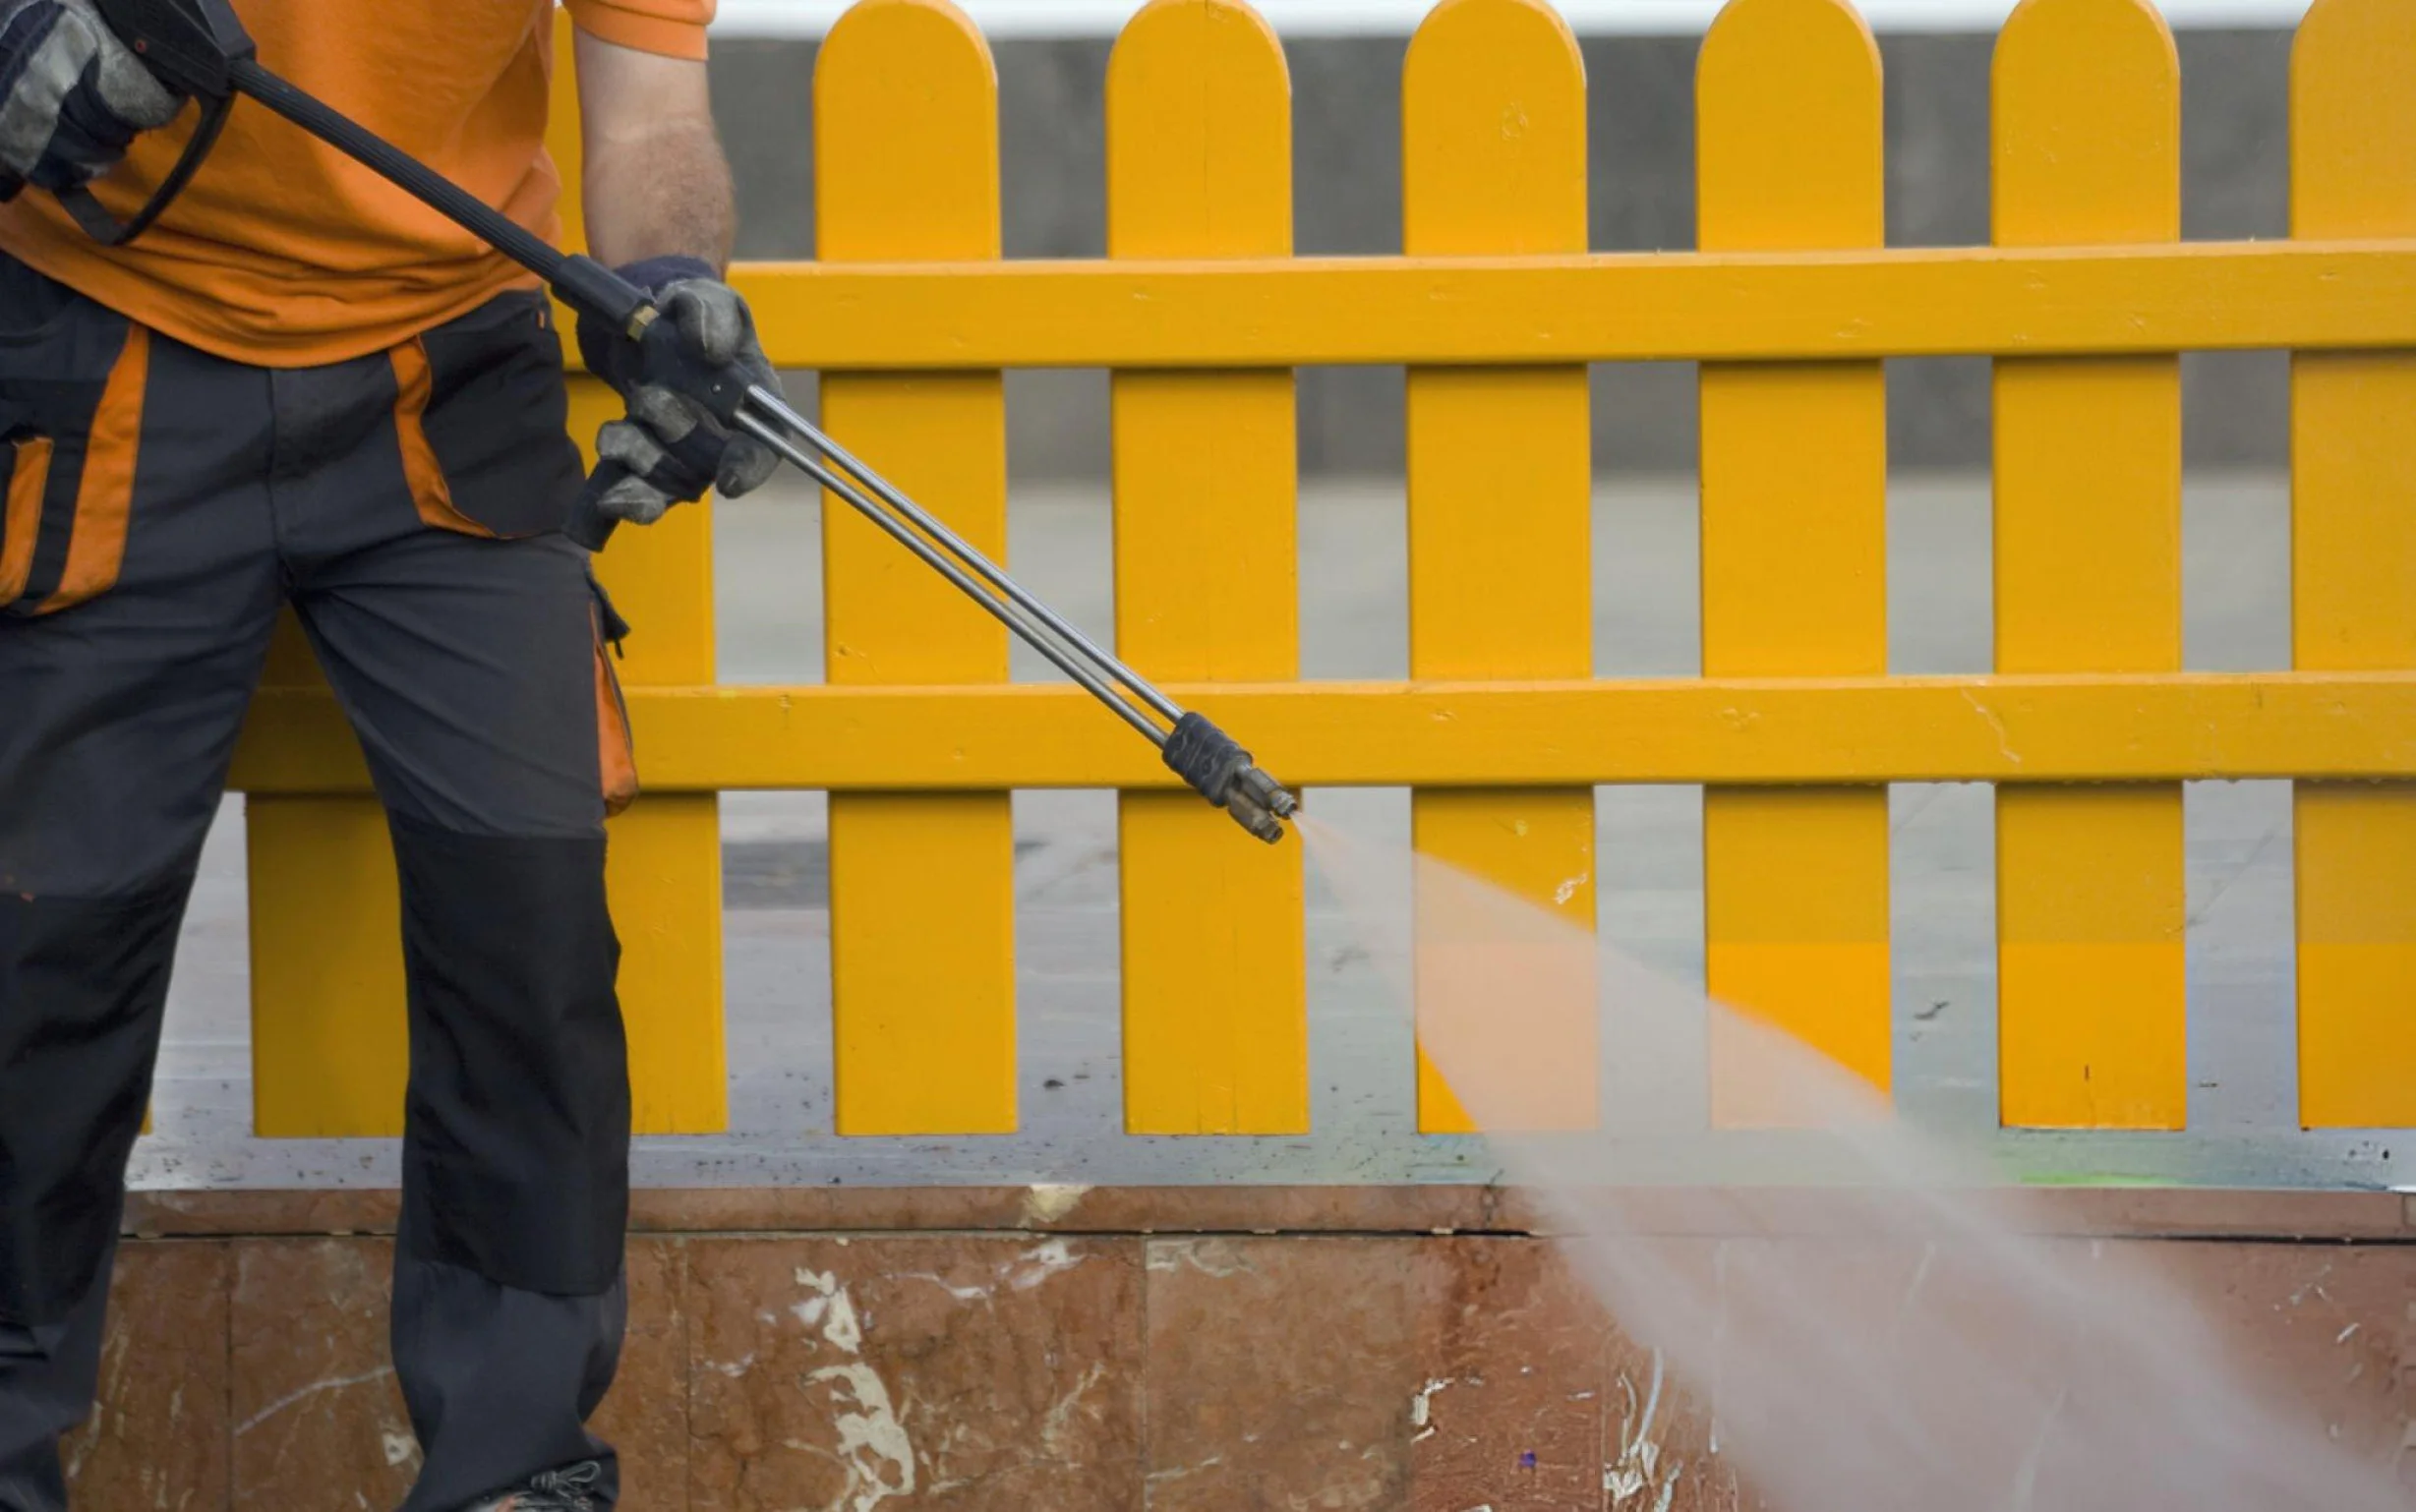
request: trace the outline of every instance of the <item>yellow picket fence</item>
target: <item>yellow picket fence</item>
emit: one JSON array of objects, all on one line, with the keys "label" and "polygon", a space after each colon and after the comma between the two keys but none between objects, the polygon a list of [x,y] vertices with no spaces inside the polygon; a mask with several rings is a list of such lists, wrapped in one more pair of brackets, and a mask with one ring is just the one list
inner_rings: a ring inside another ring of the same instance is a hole
[{"label": "yellow picket fence", "polygon": [[[1992,247],[1884,250],[1880,55],[1846,0],[1733,0],[1703,45],[1697,98],[1700,252],[1657,257],[1587,254],[1585,82],[1570,32],[1541,0],[1443,0],[1414,39],[1403,84],[1404,257],[1292,259],[1290,86],[1277,40],[1238,0],[1153,0],[1116,45],[1107,88],[1109,257],[1087,262],[1001,262],[997,81],[982,38],[945,0],[865,0],[829,34],[813,81],[820,262],[741,269],[778,362],[824,371],[827,426],[985,549],[1004,546],[1006,367],[1111,368],[1118,645],[1299,784],[1412,786],[1416,844],[1591,920],[1595,784],[1703,783],[1710,985],[1885,1080],[1889,1050],[1888,782],[1996,783],[2002,1113],[2009,1126],[2169,1129],[2185,1124],[2183,780],[2295,778],[2300,1111],[2309,1127],[2416,1125],[2416,4],[2317,0],[2297,39],[2292,87],[2293,241],[2179,246],[2179,76],[2172,38],[2147,0],[2026,0],[1995,53]],[[1132,1133],[1296,1133],[1309,1124],[1301,850],[1262,848],[1183,792],[1128,730],[1072,689],[1008,685],[1003,632],[847,510],[826,510],[827,687],[716,688],[708,509],[619,539],[601,568],[636,623],[625,671],[649,796],[613,831],[641,1130],[706,1133],[725,1122],[718,797],[729,788],[829,788],[838,1128],[853,1134],[994,1134],[1016,1127],[1011,788],[1121,788],[1124,1077]],[[286,654],[247,734],[259,1128],[272,1136],[390,1133],[399,1123],[404,1019],[391,861],[356,750],[302,658]],[[2295,670],[2239,676],[2180,672],[2180,350],[2293,348]],[[1408,367],[1411,682],[1298,682],[1294,368],[1335,362]],[[1625,359],[1701,360],[1702,680],[1592,680],[1587,362]],[[1994,355],[1996,676],[1886,675],[1884,357]],[[1426,1085],[1426,1127],[1457,1127],[1447,1090]]]}]

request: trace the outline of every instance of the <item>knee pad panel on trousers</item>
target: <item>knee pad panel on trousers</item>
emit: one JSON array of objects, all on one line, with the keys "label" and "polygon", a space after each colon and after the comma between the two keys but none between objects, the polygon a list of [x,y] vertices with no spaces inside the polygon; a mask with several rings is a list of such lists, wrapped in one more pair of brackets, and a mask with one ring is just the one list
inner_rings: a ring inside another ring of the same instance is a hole
[{"label": "knee pad panel on trousers", "polygon": [[468,1269],[502,1285],[556,1296],[588,1296],[608,1291],[619,1271],[626,1222],[630,1107],[625,1039],[615,991],[619,951],[606,908],[603,838],[532,840],[462,836],[396,816],[391,822],[401,881],[413,1065],[407,1103],[403,1241],[416,1256]]},{"label": "knee pad panel on trousers", "polygon": [[87,1295],[112,1248],[122,1208],[123,1172],[147,1103],[169,975],[186,891],[182,882],[134,898],[98,901],[0,894],[0,1323],[44,1327],[67,1318]]}]

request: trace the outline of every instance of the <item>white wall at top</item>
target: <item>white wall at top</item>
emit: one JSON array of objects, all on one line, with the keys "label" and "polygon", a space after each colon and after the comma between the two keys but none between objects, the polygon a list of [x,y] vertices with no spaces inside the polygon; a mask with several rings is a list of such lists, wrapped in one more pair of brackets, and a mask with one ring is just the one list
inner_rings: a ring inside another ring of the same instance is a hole
[{"label": "white wall at top", "polygon": [[[957,0],[991,36],[1111,36],[1139,7],[1139,0]],[[1406,34],[1432,6],[1434,0],[1256,0],[1259,10],[1285,35]],[[1718,11],[1721,0],[1559,0],[1558,8],[1580,34],[1698,34]],[[1994,31],[2010,12],[2016,0],[1861,0],[1860,9],[1877,29],[1899,31]],[[849,0],[720,0],[719,33],[739,36],[815,36],[847,9]],[[2162,11],[2175,28],[2292,28],[2303,18],[2311,0],[2162,0]]]}]

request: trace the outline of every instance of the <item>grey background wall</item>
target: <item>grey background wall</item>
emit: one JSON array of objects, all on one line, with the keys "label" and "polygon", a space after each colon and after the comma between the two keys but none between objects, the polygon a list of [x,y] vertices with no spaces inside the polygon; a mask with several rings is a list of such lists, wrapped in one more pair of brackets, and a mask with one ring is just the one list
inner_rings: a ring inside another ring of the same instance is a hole
[{"label": "grey background wall", "polygon": [[[1399,251],[1399,81],[1405,38],[1300,39],[1287,45],[1295,92],[1296,244],[1304,255]],[[1006,254],[1010,257],[1090,257],[1104,253],[1102,104],[1109,41],[1007,40],[994,44],[1000,79]],[[1690,37],[1588,38],[1592,246],[1603,251],[1683,250],[1693,246],[1692,78],[1698,42]],[[2184,82],[2184,236],[2195,240],[2286,236],[2288,33],[2277,31],[2184,31],[2178,39]],[[1992,38],[1980,35],[1885,36],[1889,242],[1905,246],[1979,244],[1988,240],[1988,74]],[[713,64],[719,115],[739,182],[745,258],[803,258],[812,254],[811,41],[717,41]],[[2261,352],[2185,358],[2187,458],[2195,465],[2277,465],[2287,458],[2285,358]],[[1689,365],[1609,365],[1596,370],[1595,464],[1602,471],[1683,471],[1693,466],[1694,384]],[[1313,473],[1397,473],[1402,463],[1401,375],[1396,369],[1307,371],[1301,380],[1301,465]],[[1892,451],[1900,466],[1984,466],[1988,450],[1987,363],[1950,358],[1891,364]],[[1033,372],[1010,378],[1011,460],[1023,477],[1103,475],[1108,454],[1104,375]]]}]

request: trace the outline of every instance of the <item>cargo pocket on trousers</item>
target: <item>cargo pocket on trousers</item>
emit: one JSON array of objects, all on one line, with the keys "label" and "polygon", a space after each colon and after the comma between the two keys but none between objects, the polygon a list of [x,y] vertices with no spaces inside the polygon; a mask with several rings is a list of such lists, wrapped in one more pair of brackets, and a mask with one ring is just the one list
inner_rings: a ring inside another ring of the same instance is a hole
[{"label": "cargo pocket on trousers", "polygon": [[405,477],[419,517],[426,526],[491,539],[521,539],[560,530],[583,483],[583,465],[567,431],[567,401],[560,341],[554,330],[551,304],[540,294],[508,294],[389,351],[396,387],[395,428]]},{"label": "cargo pocket on trousers", "polygon": [[[92,384],[89,415],[45,415],[43,422],[69,422],[79,435],[62,426],[54,436],[29,427],[0,445],[0,466],[8,481],[5,506],[0,508],[0,614],[21,618],[53,613],[99,597],[115,586],[123,569],[131,520],[148,368],[149,330],[130,322],[106,378]],[[80,386],[71,382],[48,385],[53,394],[72,393]]]},{"label": "cargo pocket on trousers", "polygon": [[630,630],[600,584],[591,577],[596,707],[601,786],[608,817],[622,813],[636,800],[640,789],[624,695],[611,662]]}]

